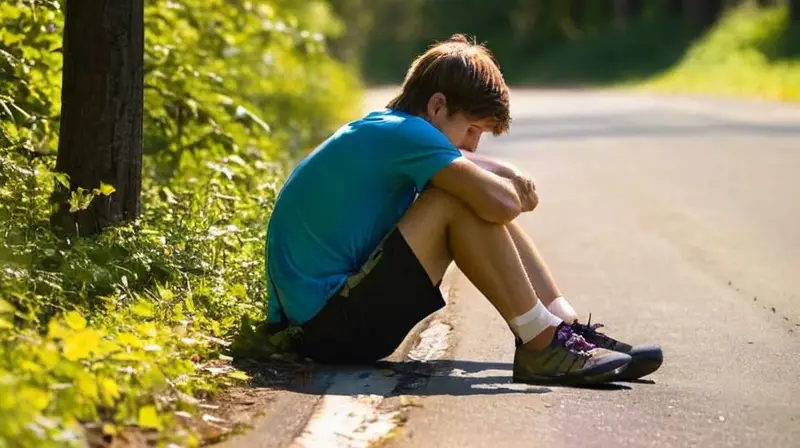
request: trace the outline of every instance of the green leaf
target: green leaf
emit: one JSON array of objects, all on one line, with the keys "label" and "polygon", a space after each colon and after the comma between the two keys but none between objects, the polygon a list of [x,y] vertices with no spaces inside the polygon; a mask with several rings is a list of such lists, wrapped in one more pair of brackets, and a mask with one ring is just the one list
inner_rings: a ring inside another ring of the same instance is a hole
[{"label": "green leaf", "polygon": [[55,173],[54,176],[57,181],[65,188],[68,189],[70,188],[70,184],[68,175],[64,173]]},{"label": "green leaf", "polygon": [[76,311],[69,311],[65,316],[65,321],[69,327],[75,330],[82,330],[86,328],[87,320]]},{"label": "green leaf", "polygon": [[151,405],[147,405],[139,409],[138,416],[138,425],[144,428],[161,429],[162,425],[157,411],[155,407]]},{"label": "green leaf", "polygon": [[74,213],[80,210],[81,208],[81,199],[77,192],[76,191],[72,191],[69,198],[68,202],[70,206],[69,212]]}]

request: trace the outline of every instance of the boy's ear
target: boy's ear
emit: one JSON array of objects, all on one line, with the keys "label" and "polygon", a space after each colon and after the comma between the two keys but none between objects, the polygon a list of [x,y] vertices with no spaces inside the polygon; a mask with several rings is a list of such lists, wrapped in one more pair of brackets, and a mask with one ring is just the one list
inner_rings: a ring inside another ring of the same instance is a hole
[{"label": "boy's ear", "polygon": [[444,94],[440,92],[435,92],[429,99],[427,106],[427,115],[432,118],[442,113],[442,112],[447,113],[447,102],[446,98]]}]

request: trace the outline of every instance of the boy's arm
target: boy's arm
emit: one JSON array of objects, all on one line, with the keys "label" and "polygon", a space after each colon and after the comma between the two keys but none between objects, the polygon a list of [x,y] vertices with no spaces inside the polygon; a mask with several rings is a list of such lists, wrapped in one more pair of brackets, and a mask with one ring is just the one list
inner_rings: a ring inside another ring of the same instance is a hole
[{"label": "boy's arm", "polygon": [[468,160],[481,169],[500,177],[510,182],[513,187],[520,202],[521,208],[521,212],[527,212],[535,209],[539,201],[534,182],[531,178],[525,175],[512,165],[486,156],[480,155],[470,151],[460,150],[463,157]]},{"label": "boy's arm", "polygon": [[522,175],[514,166],[491,158],[468,151],[460,150],[461,154],[466,158],[480,167],[501,177],[508,179],[513,179]]},{"label": "boy's arm", "polygon": [[482,168],[465,157],[460,157],[436,173],[430,180],[430,185],[445,191],[467,204],[478,216],[487,221],[499,224],[506,224],[514,220],[523,210],[523,204],[515,186],[513,182]]}]

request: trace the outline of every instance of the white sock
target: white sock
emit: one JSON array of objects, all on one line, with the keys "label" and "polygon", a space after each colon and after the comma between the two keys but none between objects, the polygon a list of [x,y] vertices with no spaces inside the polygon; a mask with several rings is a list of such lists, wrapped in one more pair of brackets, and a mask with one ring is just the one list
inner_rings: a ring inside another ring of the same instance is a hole
[{"label": "white sock", "polygon": [[558,297],[547,307],[550,312],[560,318],[564,321],[570,323],[570,324],[577,320],[578,317],[576,312],[574,309],[567,301],[564,297]]},{"label": "white sock", "polygon": [[527,343],[542,332],[549,327],[557,326],[563,321],[554,315],[543,305],[541,301],[537,301],[536,305],[529,311],[509,321],[510,327],[523,343]]}]

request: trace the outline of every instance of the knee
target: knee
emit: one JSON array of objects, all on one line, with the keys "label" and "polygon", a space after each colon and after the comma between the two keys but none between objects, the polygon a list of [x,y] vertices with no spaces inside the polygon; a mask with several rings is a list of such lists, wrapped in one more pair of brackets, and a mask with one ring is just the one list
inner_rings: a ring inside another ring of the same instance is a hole
[{"label": "knee", "polygon": [[417,200],[429,204],[435,209],[446,212],[447,215],[451,216],[467,214],[475,215],[470,208],[462,201],[453,195],[442,189],[434,187],[429,187],[422,192]]}]

